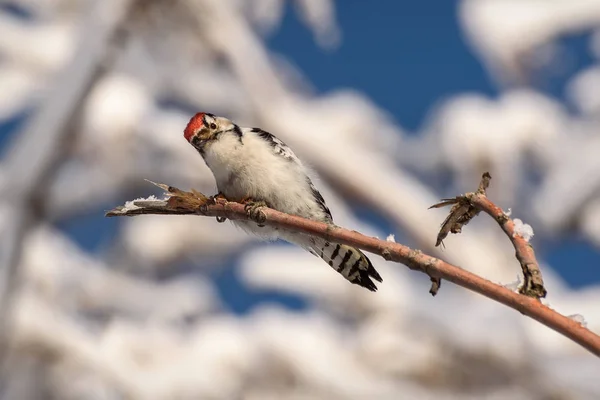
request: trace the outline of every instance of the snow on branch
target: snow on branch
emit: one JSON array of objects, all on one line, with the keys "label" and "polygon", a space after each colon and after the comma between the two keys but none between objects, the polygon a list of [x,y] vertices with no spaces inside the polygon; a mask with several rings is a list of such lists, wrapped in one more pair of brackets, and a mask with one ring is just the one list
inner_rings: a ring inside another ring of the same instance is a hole
[{"label": "snow on branch", "polygon": [[[196,191],[187,192],[165,184],[155,184],[166,191],[167,198],[163,200],[140,200],[132,202],[134,206],[121,206],[107,212],[106,217],[152,214],[212,216],[219,218],[251,220],[261,225],[266,225],[317,236],[335,242],[350,245],[378,255],[389,261],[401,263],[411,269],[425,273],[432,278],[432,291],[439,289],[439,282],[443,279],[492,299],[536,320],[579,344],[594,354],[600,357],[600,337],[573,320],[544,305],[536,298],[515,292],[449,263],[398,243],[366,236],[358,232],[284,213],[265,207],[260,208],[257,212],[248,212],[244,204],[228,201],[221,197],[208,197]],[[513,237],[514,225],[502,211],[490,202],[479,191],[459,197],[470,198],[472,205],[494,216],[503,228],[516,242],[523,254],[517,256],[522,265],[529,265],[534,252],[529,245],[517,235]]]}]

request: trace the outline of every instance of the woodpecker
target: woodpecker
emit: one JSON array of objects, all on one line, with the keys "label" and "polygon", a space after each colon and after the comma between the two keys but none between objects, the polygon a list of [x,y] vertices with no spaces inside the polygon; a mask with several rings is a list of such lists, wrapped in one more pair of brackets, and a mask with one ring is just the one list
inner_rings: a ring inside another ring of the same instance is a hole
[{"label": "woodpecker", "polygon": [[[201,155],[213,174],[220,194],[230,201],[250,203],[257,206],[266,206],[282,212],[333,225],[333,219],[323,197],[313,184],[304,165],[289,147],[275,136],[259,128],[240,127],[228,119],[208,113],[198,113],[191,118],[184,131],[184,137]],[[376,291],[377,287],[372,279],[382,283],[381,277],[365,254],[355,248],[304,234],[266,226],[259,226],[254,221],[238,220],[232,222],[244,230],[267,240],[281,239],[299,246],[322,259],[351,283]]]}]

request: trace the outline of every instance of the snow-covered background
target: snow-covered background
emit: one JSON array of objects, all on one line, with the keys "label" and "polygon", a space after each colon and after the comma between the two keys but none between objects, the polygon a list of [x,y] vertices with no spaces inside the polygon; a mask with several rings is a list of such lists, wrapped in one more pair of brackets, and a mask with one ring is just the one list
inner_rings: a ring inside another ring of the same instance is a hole
[{"label": "snow-covered background", "polygon": [[385,281],[375,294],[347,283],[321,261],[290,245],[260,243],[229,225],[208,218],[151,216],[105,220],[104,211],[135,197],[159,194],[145,179],[214,194],[214,180],[198,154],[181,136],[189,116],[200,110],[226,116],[244,125],[259,126],[281,137],[320,175],[319,184],[338,224],[383,238],[393,233],[399,241],[422,249],[504,285],[516,281],[519,267],[509,243],[492,220],[480,216],[441,250],[432,247],[445,210],[426,210],[440,198],[475,189],[484,170],[493,175],[490,197],[535,228],[533,242],[542,264],[550,306],[567,315],[581,314],[592,331],[600,329],[600,1],[494,0],[368,2],[355,0],[4,0],[0,2],[0,319],[0,399],[527,399],[600,399],[600,361],[576,345],[512,310],[446,283],[434,299],[428,293],[428,278],[372,256]]}]

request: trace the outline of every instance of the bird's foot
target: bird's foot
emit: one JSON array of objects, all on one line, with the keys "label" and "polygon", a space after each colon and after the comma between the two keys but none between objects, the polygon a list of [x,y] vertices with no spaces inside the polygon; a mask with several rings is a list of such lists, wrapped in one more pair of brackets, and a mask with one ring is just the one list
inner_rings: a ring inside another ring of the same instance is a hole
[{"label": "bird's foot", "polygon": [[245,196],[241,200],[237,201],[242,204],[246,205],[250,203],[255,203],[258,201],[253,198],[249,196]]},{"label": "bird's foot", "polygon": [[[220,191],[218,194],[209,198],[209,203],[212,204],[225,203],[228,201],[224,194]],[[222,223],[226,221],[228,219],[225,217],[217,216],[216,218],[215,216],[217,223]]]},{"label": "bird's foot", "polygon": [[264,207],[269,207],[265,201],[256,201],[250,198],[246,198],[241,201],[245,206],[245,210],[250,219],[258,224],[259,227],[263,227],[266,220],[266,214],[260,209]]},{"label": "bird's foot", "polygon": [[219,193],[215,195],[210,197],[210,202],[212,202],[214,204],[222,202],[227,202],[228,200],[222,192],[219,192]]}]

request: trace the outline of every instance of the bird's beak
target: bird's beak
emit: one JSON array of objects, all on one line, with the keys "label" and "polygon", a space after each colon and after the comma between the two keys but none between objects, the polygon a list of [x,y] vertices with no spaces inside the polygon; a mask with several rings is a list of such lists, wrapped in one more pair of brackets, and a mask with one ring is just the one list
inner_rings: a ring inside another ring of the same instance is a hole
[{"label": "bird's beak", "polygon": [[208,139],[203,139],[198,135],[196,135],[191,138],[191,144],[195,146],[196,147],[203,147],[208,141]]},{"label": "bird's beak", "polygon": [[215,137],[204,134],[203,136],[202,131],[199,131],[196,135],[192,136],[190,142],[195,148],[202,152],[207,144],[209,144],[214,138]]}]

